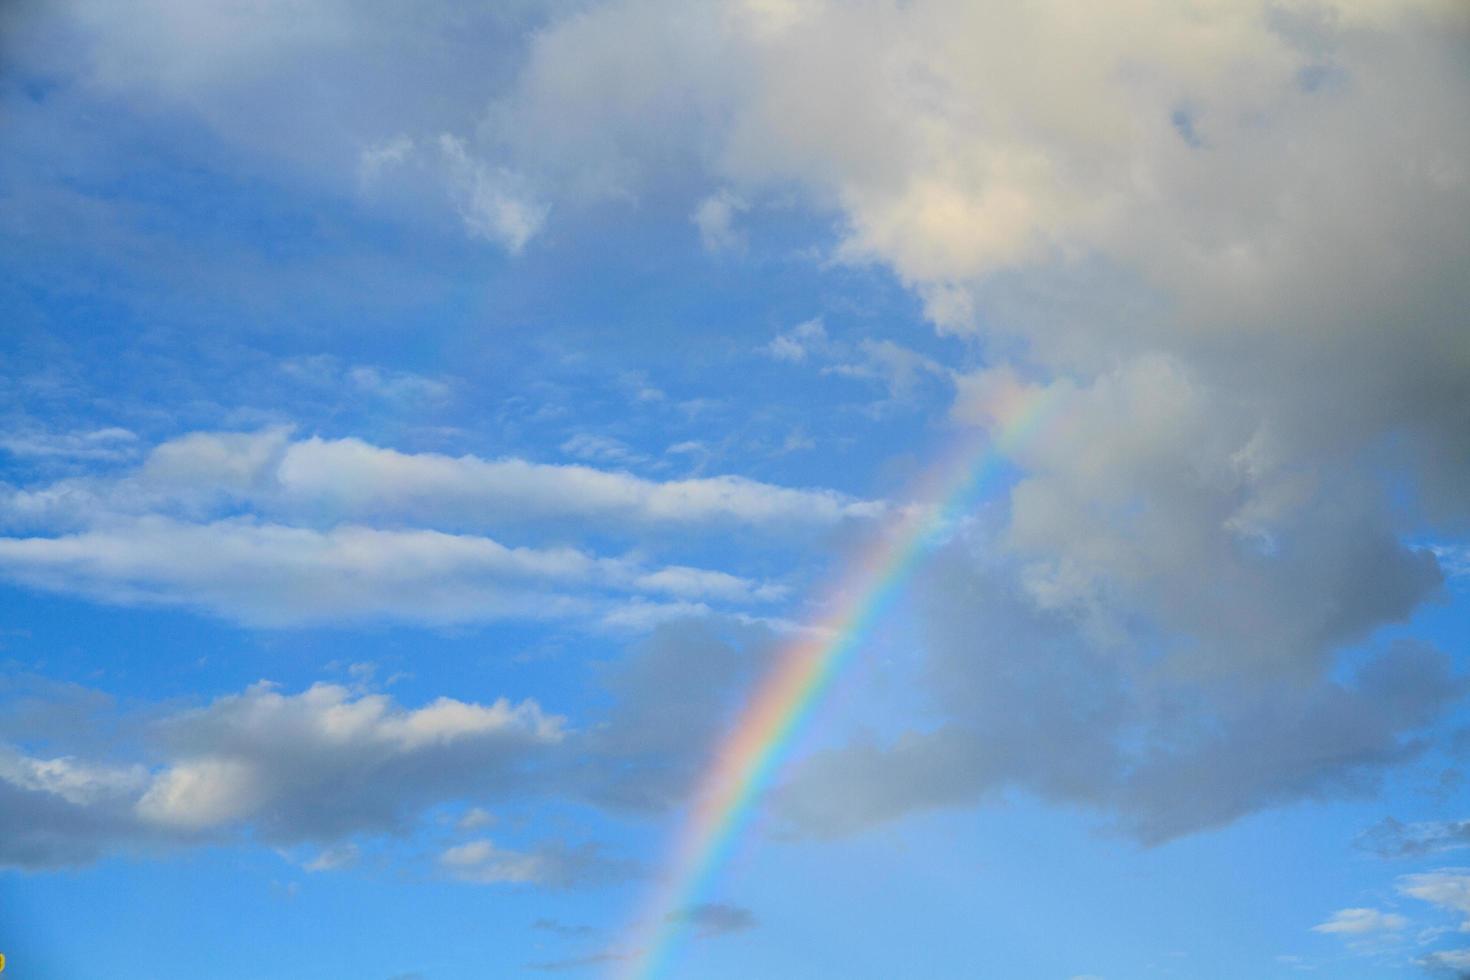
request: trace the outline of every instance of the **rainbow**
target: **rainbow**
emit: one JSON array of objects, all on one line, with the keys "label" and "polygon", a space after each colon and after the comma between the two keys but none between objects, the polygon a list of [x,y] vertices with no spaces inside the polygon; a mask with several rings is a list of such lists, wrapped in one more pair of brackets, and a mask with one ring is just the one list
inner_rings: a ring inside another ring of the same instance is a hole
[{"label": "rainbow", "polygon": [[635,924],[635,939],[613,975],[626,980],[652,980],[668,960],[686,924],[681,913],[697,901],[727,857],[800,725],[898,595],[932,545],[972,507],[979,492],[1007,455],[1038,428],[1055,400],[1051,389],[1026,387],[1013,383],[1005,384],[987,411],[997,424],[988,438],[977,445],[963,444],[926,475],[897,524],[851,567],[823,607],[829,611],[777,654],[772,669],[758,683],[729,734],[719,746],[678,837],[652,900]]}]

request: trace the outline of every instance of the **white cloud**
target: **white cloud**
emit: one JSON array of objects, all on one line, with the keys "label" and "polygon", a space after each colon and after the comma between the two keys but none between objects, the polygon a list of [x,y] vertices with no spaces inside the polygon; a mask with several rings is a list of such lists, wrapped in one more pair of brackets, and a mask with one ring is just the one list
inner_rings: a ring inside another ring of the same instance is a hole
[{"label": "white cloud", "polygon": [[1352,936],[1361,936],[1385,932],[1396,932],[1405,928],[1408,924],[1407,918],[1401,915],[1368,908],[1349,908],[1336,911],[1328,920],[1313,927],[1313,931],[1324,933]]},{"label": "white cloud", "polygon": [[562,887],[626,875],[631,868],[624,862],[612,861],[603,857],[593,846],[570,848],[560,845],[547,845],[530,852],[505,849],[484,838],[446,848],[439,856],[439,865],[449,875],[459,880],[477,884],[531,884],[552,887]]},{"label": "white cloud", "polygon": [[415,149],[415,141],[404,133],[363,149],[359,159],[359,182],[365,188],[370,188],[383,176],[405,163]]},{"label": "white cloud", "polygon": [[447,848],[440,857],[440,864],[457,877],[479,883],[527,883],[541,880],[547,874],[546,863],[537,855],[505,851],[498,848],[487,838]]},{"label": "white cloud", "polygon": [[[154,447],[137,467],[115,476],[78,477],[0,493],[0,524],[43,534],[0,536],[0,574],[38,588],[84,594],[115,603],[185,605],[256,625],[381,618],[433,623],[484,621],[508,616],[569,617],[627,625],[635,619],[713,605],[767,603],[784,597],[785,587],[718,570],[591,554],[571,547],[509,546],[476,530],[491,526],[567,530],[570,517],[588,531],[627,535],[652,525],[746,525],[781,530],[881,517],[888,507],[825,490],[790,489],[731,476],[661,482],[592,467],[397,452],[354,440],[293,440],[287,427],[253,433],[192,433]],[[569,441],[568,449],[605,457],[620,445],[591,437]],[[640,600],[637,609],[617,610],[629,597]]]},{"label": "white cloud", "polygon": [[131,459],[136,455],[137,435],[131,431],[117,426],[98,429],[60,433],[39,431],[12,431],[0,438],[0,449],[19,457],[59,458],[84,460],[111,461]]},{"label": "white cloud", "polygon": [[829,344],[827,333],[821,319],[812,319],[804,322],[779,335],[762,349],[775,360],[796,363],[805,361],[810,354],[826,350]]},{"label": "white cloud", "polygon": [[563,442],[559,447],[561,451],[582,460],[591,462],[628,464],[646,461],[647,457],[643,454],[636,451],[620,440],[606,436],[586,432],[575,434]]},{"label": "white cloud", "polygon": [[274,0],[248,5],[221,3],[198,5],[176,0],[145,0],[125,16],[106,2],[74,0],[64,5],[79,23],[94,32],[94,82],[118,89],[146,89],[169,98],[187,100],[192,89],[234,84],[266,74],[287,55],[318,49],[333,50],[349,40],[354,33],[350,12],[343,3],[327,2],[304,8],[293,0]]},{"label": "white cloud", "polygon": [[1464,916],[1465,920],[1461,925],[1461,931],[1470,931],[1470,869],[1452,867],[1416,874],[1401,876],[1397,882],[1397,888],[1402,893]]},{"label": "white cloud", "polygon": [[[924,298],[938,328],[970,338],[993,373],[1009,362],[1018,389],[1050,391],[1057,408],[1013,452],[1021,471],[986,546],[1008,555],[1032,605],[1078,624],[1103,661],[1145,645],[1179,670],[1213,675],[1223,702],[1280,676],[1322,693],[1341,650],[1409,617],[1443,585],[1441,563],[1401,535],[1418,521],[1462,529],[1469,513],[1470,351],[1463,342],[1469,279],[1463,230],[1470,222],[1470,132],[1459,122],[1470,93],[1460,57],[1470,20],[1452,0],[1407,3],[1135,2],[1120,6],[951,2],[700,6],[642,1],[609,3],[556,23],[537,37],[517,86],[495,106],[519,161],[563,160],[604,174],[615,159],[614,193],[647,192],[680,159],[751,202],[794,191],[817,210],[838,215],[839,259],[883,264]],[[788,363],[831,358],[831,339],[817,322],[775,338],[765,352]],[[1307,779],[1332,767],[1288,751],[1276,792],[1334,792]],[[1362,739],[1364,764],[1389,765],[1411,713]],[[1241,773],[1239,800],[1213,799],[1228,814],[1278,797]],[[1312,717],[1330,730],[1346,723],[1325,693]],[[874,361],[841,357],[833,371],[878,374]],[[895,385],[926,369],[887,359]],[[1442,707],[1459,690],[1441,671],[1442,695],[1418,702]],[[1181,827],[1206,818],[1178,800]],[[1385,469],[1412,494],[1385,494]]]},{"label": "white cloud", "polygon": [[243,4],[227,0],[143,0],[121,15],[113,5],[97,0],[66,0],[17,19],[17,28],[35,32],[20,43],[26,67],[113,103],[189,113],[236,153],[259,164],[279,166],[335,195],[354,183],[389,213],[412,221],[454,209],[465,232],[516,253],[536,234],[548,210],[514,173],[481,157],[459,133],[474,132],[492,88],[486,66],[487,53],[512,44],[546,15],[539,3],[501,4],[478,10],[436,0],[402,11],[384,7],[369,11],[335,0],[306,5],[290,0]]},{"label": "white cloud", "polygon": [[0,779],[19,789],[52,795],[74,805],[87,806],[133,793],[146,783],[146,771],[141,766],[115,767],[85,763],[72,758],[64,757],[46,759],[29,757],[4,748],[0,753]]},{"label": "white cloud", "polygon": [[37,588],[81,594],[116,603],[183,605],[260,626],[363,619],[400,619],[430,623],[474,622],[509,617],[537,618],[588,617],[608,611],[611,593],[739,603],[771,601],[783,590],[722,572],[678,566],[648,567],[629,559],[595,557],[571,548],[538,549],[506,546],[490,538],[425,530],[382,530],[345,524],[325,531],[238,519],[194,525],[165,518],[138,518],[99,529],[55,537],[0,538],[0,574]]},{"label": "white cloud", "polygon": [[545,222],[549,207],[530,198],[515,175],[504,168],[492,166],[471,156],[464,141],[450,134],[439,136],[438,147],[447,165],[452,192],[457,200],[460,214],[469,232],[473,235],[497,242],[513,254],[519,253]]},{"label": "white cloud", "polygon": [[726,190],[721,190],[702,200],[696,207],[690,218],[699,232],[702,245],[707,252],[714,253],[739,251],[745,248],[745,237],[735,225],[736,216],[750,207],[742,199]]},{"label": "white cloud", "polygon": [[346,374],[353,386],[387,400],[397,402],[440,402],[448,397],[451,388],[446,382],[407,372],[385,370],[371,366],[359,366],[351,368]]},{"label": "white cloud", "polygon": [[480,807],[471,807],[463,813],[456,823],[456,827],[464,832],[488,827],[495,823],[495,816],[489,811]]},{"label": "white cloud", "polygon": [[360,849],[351,842],[323,849],[314,857],[303,865],[308,872],[320,872],[341,870],[355,866],[361,857]]},{"label": "white cloud", "polygon": [[331,355],[318,354],[286,358],[280,362],[280,371],[293,380],[322,390],[329,395],[360,393],[398,406],[435,405],[445,402],[454,390],[451,382],[441,377],[432,377],[412,372],[390,369],[375,365],[347,363]]},{"label": "white cloud", "polygon": [[248,815],[268,798],[265,776],[252,763],[232,758],[203,758],[177,764],[157,775],[138,802],[138,813],[144,820],[177,828],[195,830],[231,822]]},{"label": "white cloud", "polygon": [[886,339],[863,338],[853,342],[834,339],[828,332],[822,320],[813,318],[778,335],[760,351],[775,360],[793,364],[813,363],[823,374],[879,383],[887,390],[888,400],[873,407],[881,408],[910,398],[925,378],[932,377],[951,381],[951,372],[934,360]]},{"label": "white cloud", "polygon": [[278,428],[254,433],[192,433],[155,446],[139,468],[119,478],[70,480],[11,492],[0,498],[0,519],[13,526],[58,527],[81,524],[119,514],[210,514],[247,505],[261,513],[296,519],[329,516],[335,520],[383,520],[443,527],[485,527],[491,523],[579,518],[611,529],[626,521],[640,525],[720,523],[785,526],[818,525],[884,516],[886,505],[826,490],[786,488],[730,475],[660,482],[625,473],[572,464],[547,464],[518,459],[399,452],[354,439],[290,439],[290,429]]},{"label": "white cloud", "polygon": [[1470,544],[1431,544],[1428,549],[1435,555],[1446,575],[1458,580],[1470,579]]}]

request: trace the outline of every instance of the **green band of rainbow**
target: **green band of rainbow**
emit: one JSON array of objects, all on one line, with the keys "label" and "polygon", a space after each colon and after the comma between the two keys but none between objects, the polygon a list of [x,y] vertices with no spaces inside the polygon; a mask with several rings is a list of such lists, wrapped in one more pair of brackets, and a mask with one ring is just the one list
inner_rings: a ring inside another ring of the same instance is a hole
[{"label": "green band of rainbow", "polygon": [[651,980],[668,960],[684,927],[678,913],[700,898],[734,844],[795,733],[861,643],[894,600],[934,541],[967,512],[1000,462],[1041,424],[1053,400],[1049,390],[1015,389],[995,413],[1003,424],[978,448],[963,447],[930,473],[914,497],[924,505],[910,507],[895,529],[884,535],[844,578],[827,615],[779,653],[771,670],[758,684],[726,739],[717,749],[650,904],[635,925],[639,937],[615,973],[626,980]]}]

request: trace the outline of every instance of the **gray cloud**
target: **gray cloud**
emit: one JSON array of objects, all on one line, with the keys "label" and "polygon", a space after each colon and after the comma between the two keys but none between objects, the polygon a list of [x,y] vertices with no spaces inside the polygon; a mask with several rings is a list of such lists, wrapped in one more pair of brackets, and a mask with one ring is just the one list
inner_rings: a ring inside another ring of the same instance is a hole
[{"label": "gray cloud", "polygon": [[1420,821],[1406,824],[1392,817],[1386,818],[1361,833],[1355,842],[1358,847],[1384,858],[1402,858],[1422,856],[1470,847],[1470,821]]},{"label": "gray cloud", "polygon": [[740,705],[740,697],[767,662],[776,638],[768,628],[719,617],[681,619],[660,625],[621,662],[606,667],[603,683],[615,701],[605,717],[587,732],[579,748],[585,753],[575,779],[582,793],[595,802],[618,809],[658,811],[683,801],[706,764],[715,740],[726,730]]},{"label": "gray cloud", "polygon": [[[1021,471],[982,553],[952,556],[925,578],[935,724],[817,756],[780,802],[792,824],[836,833],[924,806],[963,803],[1010,784],[1097,807],[1146,842],[1221,824],[1263,806],[1371,791],[1380,772],[1415,755],[1436,718],[1462,691],[1443,654],[1411,644],[1374,645],[1381,628],[1406,621],[1444,585],[1437,555],[1404,542],[1426,524],[1452,538],[1470,528],[1470,348],[1463,344],[1470,298],[1470,136],[1458,122],[1470,94],[1463,69],[1464,7],[1453,3],[1227,3],[1202,11],[1149,3],[1129,16],[1096,9],[1063,28],[1036,8],[940,1],[895,6],[712,4],[695,14],[675,3],[613,2],[556,23],[534,41],[525,68],[493,113],[518,164],[614,196],[647,187],[674,161],[705,172],[759,213],[762,194],[792,191],[839,214],[837,260],[880,263],[921,295],[938,330],[972,340],[990,366],[959,381],[954,421],[1002,432],[1016,422],[998,388],[1050,392],[1058,408],[1011,451]],[[825,338],[810,326],[776,339],[771,356],[800,362],[820,355]],[[1014,57],[1017,36],[1049,57]]]},{"label": "gray cloud", "polygon": [[527,968],[540,972],[562,972],[584,969],[633,959],[637,954],[613,950],[606,950],[583,955],[554,960],[540,961],[527,964]]},{"label": "gray cloud", "polygon": [[404,708],[385,695],[352,692],[336,685],[318,684],[299,694],[283,694],[270,685],[260,684],[200,708],[167,712],[147,727],[145,741],[157,763],[88,761],[71,755],[40,755],[7,746],[0,755],[0,791],[7,803],[0,811],[8,830],[0,840],[0,863],[32,867],[86,862],[115,849],[159,848],[238,838],[246,830],[255,839],[280,844],[343,844],[351,835],[396,833],[411,827],[425,808],[444,801],[501,799],[530,790],[550,751],[566,738],[565,720],[543,712],[535,702],[479,704],[441,698],[419,708]]},{"label": "gray cloud", "polygon": [[538,918],[530,925],[533,930],[546,932],[565,937],[585,937],[595,934],[596,930],[589,926],[582,924],[569,924],[556,919],[548,918]]},{"label": "gray cloud", "polygon": [[704,902],[670,913],[669,918],[691,926],[702,936],[713,936],[745,931],[756,926],[756,918],[749,909],[728,903]]},{"label": "gray cloud", "polygon": [[[420,824],[429,809],[448,803],[469,807],[458,828],[478,832],[491,823],[483,806],[515,800],[563,799],[625,810],[662,810],[683,799],[751,674],[762,665],[771,636],[767,629],[717,617],[663,623],[601,678],[612,702],[582,730],[531,701],[477,703],[442,697],[414,707],[359,686],[319,683],[297,693],[263,682],[197,707],[134,704],[125,711],[100,692],[16,678],[0,686],[0,865],[39,868],[85,863],[119,851],[135,853],[249,839],[279,847],[316,846],[307,870],[328,871],[356,863],[359,839],[406,834]],[[480,837],[442,848],[435,860],[440,873],[469,882],[577,888],[638,874],[638,868],[592,844],[544,840],[527,847]],[[364,684],[371,672],[354,672]]]},{"label": "gray cloud", "polygon": [[815,754],[777,794],[777,809],[792,832],[845,834],[920,809],[969,804],[1010,786],[1094,809],[1131,836],[1148,844],[1223,824],[1263,807],[1372,792],[1381,772],[1424,749],[1423,733],[1464,690],[1443,653],[1405,641],[1379,651],[1345,681],[1323,670],[1262,673],[1259,660],[1245,659],[1230,669],[1180,671],[1145,634],[1101,641],[1075,613],[1042,607],[1006,574],[963,571],[972,559],[955,554],[923,579],[932,650],[927,687],[940,725]]},{"label": "gray cloud", "polygon": [[1433,974],[1440,976],[1448,976],[1463,980],[1470,975],[1470,948],[1432,952],[1416,960],[1417,964]]},{"label": "gray cloud", "polygon": [[144,776],[137,770],[113,771],[82,767],[65,758],[33,759],[6,748],[0,752],[0,865],[30,869],[41,869],[90,863],[119,846],[141,847],[154,842],[162,843],[168,837],[140,824],[131,808]]}]

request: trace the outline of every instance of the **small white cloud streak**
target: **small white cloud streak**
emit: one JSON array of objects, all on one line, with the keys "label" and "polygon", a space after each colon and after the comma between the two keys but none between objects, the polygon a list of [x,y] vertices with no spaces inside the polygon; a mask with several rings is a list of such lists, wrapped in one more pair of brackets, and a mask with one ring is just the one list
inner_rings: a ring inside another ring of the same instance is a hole
[{"label": "small white cloud streak", "polygon": [[1464,916],[1460,930],[1470,932],[1470,868],[1450,867],[1427,872],[1402,876],[1397,882],[1398,892]]},{"label": "small white cloud streak", "polygon": [[1352,936],[1361,936],[1384,932],[1393,932],[1401,930],[1408,925],[1408,919],[1401,915],[1368,908],[1346,908],[1336,912],[1324,922],[1313,927],[1313,931],[1328,934],[1336,934]]},{"label": "small white cloud streak", "polygon": [[447,165],[452,189],[467,230],[473,235],[497,242],[512,254],[519,253],[544,224],[550,207],[533,200],[516,186],[517,181],[509,171],[489,165],[471,156],[463,140],[450,134],[439,136],[438,147]]},{"label": "small white cloud streak", "polygon": [[708,253],[737,252],[743,250],[746,243],[745,235],[735,226],[736,215],[748,209],[748,205],[740,198],[727,190],[722,190],[702,200],[696,207],[691,216],[691,220],[698,230],[703,247]]}]

